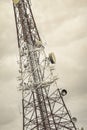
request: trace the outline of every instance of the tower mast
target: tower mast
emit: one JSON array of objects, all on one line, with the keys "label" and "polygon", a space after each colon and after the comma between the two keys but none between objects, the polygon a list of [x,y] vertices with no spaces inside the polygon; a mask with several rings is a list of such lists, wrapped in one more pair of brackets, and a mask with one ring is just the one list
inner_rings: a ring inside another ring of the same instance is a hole
[{"label": "tower mast", "polygon": [[[17,33],[18,42],[19,54],[19,68],[20,78],[19,76],[20,84],[20,90],[22,91],[22,95],[23,121],[23,130],[60,130],[58,129],[65,130],[76,130],[76,127],[73,120],[74,118],[71,117],[71,115],[68,110],[63,99],[63,97],[67,92],[66,90],[62,90],[58,88],[57,89],[57,84],[56,80],[58,79],[56,75],[55,77],[53,72],[54,68],[54,65],[56,61],[55,58],[54,53],[50,53],[48,57],[47,57],[45,53],[43,44],[40,37],[35,21],[33,15],[31,8],[30,0],[13,0],[13,4],[15,17]],[[55,89],[54,93],[53,89]]]}]

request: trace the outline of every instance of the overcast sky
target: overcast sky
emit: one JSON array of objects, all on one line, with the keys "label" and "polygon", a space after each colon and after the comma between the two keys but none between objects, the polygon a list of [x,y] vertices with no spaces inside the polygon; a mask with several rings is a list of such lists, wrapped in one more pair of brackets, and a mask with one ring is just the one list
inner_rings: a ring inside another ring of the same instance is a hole
[{"label": "overcast sky", "polygon": [[[59,80],[59,87],[67,89],[68,93],[68,94],[65,98],[66,103],[68,108],[71,112],[73,116],[76,116],[78,120],[77,124],[79,127],[83,127],[87,130],[87,74],[87,57],[86,59],[87,53],[87,0],[31,0],[32,2],[32,7],[35,18],[40,34],[44,41],[42,42],[46,42],[46,52],[51,52],[49,51],[55,52],[56,58],[57,58],[56,69],[60,79]],[[21,130],[22,128],[22,123],[20,114],[21,110],[20,105],[20,100],[19,95],[17,89],[18,84],[17,80],[18,72],[18,66],[16,60],[17,62],[18,56],[18,52],[16,36],[15,23],[13,9],[11,0],[0,0],[0,130]]]}]

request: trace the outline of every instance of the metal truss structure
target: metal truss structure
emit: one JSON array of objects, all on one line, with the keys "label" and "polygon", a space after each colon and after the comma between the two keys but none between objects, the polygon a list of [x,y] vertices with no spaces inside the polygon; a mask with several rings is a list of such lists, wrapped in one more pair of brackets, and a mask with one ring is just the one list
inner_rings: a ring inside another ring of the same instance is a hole
[{"label": "metal truss structure", "polygon": [[20,89],[22,92],[22,104],[23,112],[22,110],[23,116],[23,130],[77,130],[77,129],[74,122],[75,118],[72,118],[72,117],[65,104],[63,98],[66,94],[67,92],[68,91],[57,88],[57,76],[54,75],[54,67],[53,62],[50,58],[46,56],[44,49],[45,49],[42,42],[38,31],[36,25],[32,12],[31,7],[30,1],[28,0],[23,0],[17,1],[19,0],[13,0],[13,4],[15,17],[17,32],[18,43],[19,53],[19,69],[20,77],[19,75],[20,85]]}]

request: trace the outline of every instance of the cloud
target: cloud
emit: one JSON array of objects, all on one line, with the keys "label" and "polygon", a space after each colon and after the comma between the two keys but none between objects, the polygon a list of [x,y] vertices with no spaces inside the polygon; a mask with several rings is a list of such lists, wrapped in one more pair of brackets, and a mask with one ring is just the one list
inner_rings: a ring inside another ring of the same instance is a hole
[{"label": "cloud", "polygon": [[4,56],[8,57],[7,56],[15,54],[15,50],[17,50],[17,46],[16,33],[15,23],[13,9],[11,4],[9,0],[9,2],[5,1],[4,2],[0,1],[0,10],[1,8],[0,17],[0,58],[4,57]]},{"label": "cloud", "polygon": [[2,125],[10,123],[13,121],[14,121],[15,118],[17,118],[16,115],[15,111],[10,107],[8,105],[8,107],[3,105],[2,109],[0,106],[0,125]]},{"label": "cloud", "polygon": [[[32,0],[32,7],[37,25],[39,30],[40,34],[44,41],[47,41],[47,46],[46,52],[54,51],[56,55],[57,59],[56,69],[59,74],[60,79],[58,83],[59,86],[64,88],[64,87],[68,90],[68,94],[65,98],[66,103],[68,107],[71,111],[72,115],[76,115],[78,118],[78,122],[79,126],[84,126],[86,130],[87,128],[87,104],[85,100],[87,97],[87,86],[86,88],[87,80],[87,63],[86,59],[87,51],[87,17],[87,1],[85,0],[54,0],[56,1],[52,0],[44,0],[43,2],[40,0]],[[8,130],[6,129],[13,130],[17,129],[16,130],[20,129],[21,130],[22,124],[19,113],[18,106],[18,98],[16,87],[18,83],[17,82],[16,77],[18,76],[17,72],[18,68],[16,63],[18,54],[17,43],[15,24],[13,9],[12,5],[12,1],[3,0],[5,1],[0,0],[0,10],[1,8],[0,15],[0,69],[0,103],[1,101],[0,108],[0,130]]]}]

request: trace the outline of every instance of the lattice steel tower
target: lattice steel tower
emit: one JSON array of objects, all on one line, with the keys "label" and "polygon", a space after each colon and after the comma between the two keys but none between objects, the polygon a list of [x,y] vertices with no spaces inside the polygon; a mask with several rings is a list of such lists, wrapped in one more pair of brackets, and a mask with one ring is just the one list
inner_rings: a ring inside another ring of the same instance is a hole
[{"label": "lattice steel tower", "polygon": [[77,119],[72,117],[65,104],[63,98],[67,93],[67,91],[66,90],[57,88],[57,76],[54,75],[54,65],[56,61],[55,58],[54,53],[50,53],[47,57],[44,50],[44,47],[39,34],[34,18],[32,13],[30,0],[13,0],[13,4],[15,17],[17,32],[18,43],[19,53],[19,68],[20,78],[19,76],[20,84],[20,88],[22,92],[22,100],[23,126],[23,130],[77,130],[74,121]]}]

